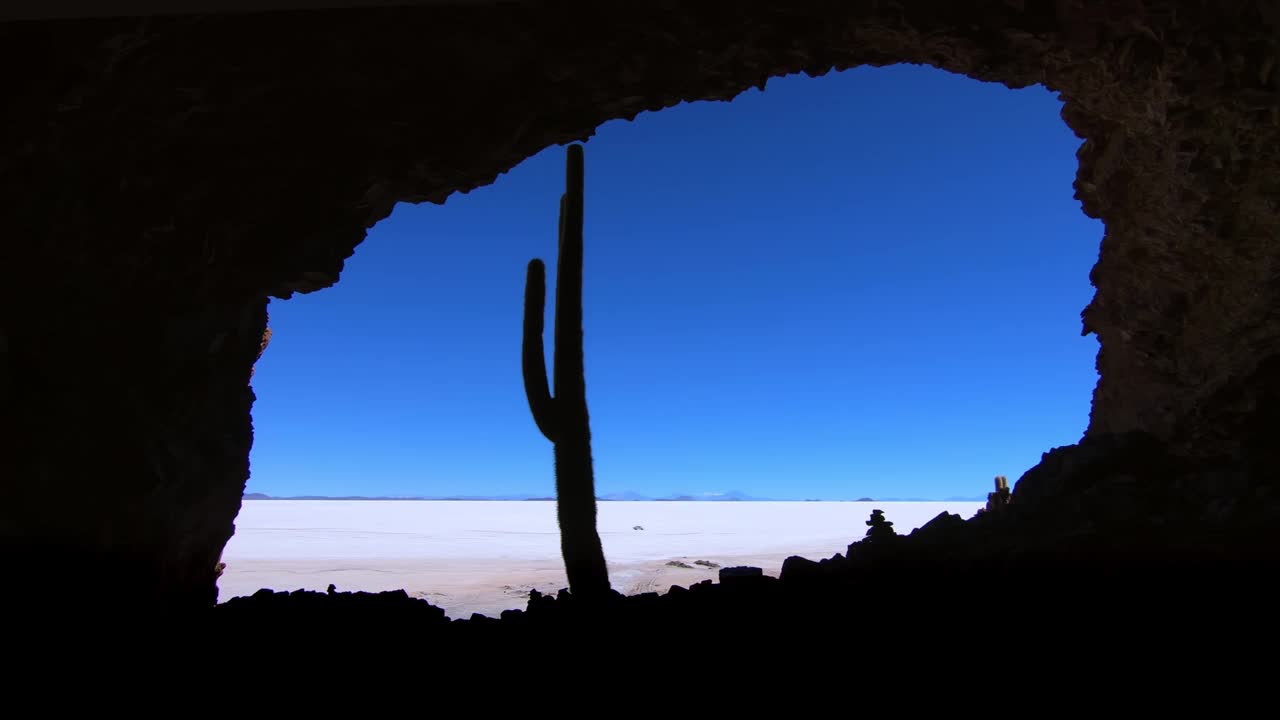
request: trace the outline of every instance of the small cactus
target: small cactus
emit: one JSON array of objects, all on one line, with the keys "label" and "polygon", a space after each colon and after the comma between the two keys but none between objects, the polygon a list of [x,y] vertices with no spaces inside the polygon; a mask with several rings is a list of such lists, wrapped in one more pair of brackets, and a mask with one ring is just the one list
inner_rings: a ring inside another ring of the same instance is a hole
[{"label": "small cactus", "polygon": [[985,510],[989,512],[995,511],[1005,507],[1011,503],[1011,493],[1007,479],[1004,475],[995,476],[995,492],[989,493],[987,504]]}]

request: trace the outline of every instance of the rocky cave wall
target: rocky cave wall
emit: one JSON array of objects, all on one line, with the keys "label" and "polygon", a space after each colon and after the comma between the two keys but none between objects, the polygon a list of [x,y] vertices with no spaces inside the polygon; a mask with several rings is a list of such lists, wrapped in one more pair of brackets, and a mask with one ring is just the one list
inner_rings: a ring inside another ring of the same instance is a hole
[{"label": "rocky cave wall", "polygon": [[825,0],[706,2],[528,3],[0,24],[5,103],[0,115],[0,168],[6,236],[0,250],[0,553],[7,581],[70,589],[95,583],[102,591],[197,605],[214,601],[215,563],[232,530],[248,471],[252,365],[261,347],[267,299],[329,287],[367,230],[401,201],[435,201],[480,186],[548,145],[584,139],[601,123],[695,99],[725,100],[774,76],[904,62],[921,63],[1016,88],[1042,82],[1065,99],[1063,119],[1083,140],[1075,189],[1084,211],[1107,225],[1083,327],[1101,341],[1089,436],[1142,429],[1184,454],[1233,457],[1268,452],[1263,417],[1280,383],[1280,250],[1274,242],[1280,192],[1280,14],[1275,3],[1114,0],[956,0],[950,3]]}]

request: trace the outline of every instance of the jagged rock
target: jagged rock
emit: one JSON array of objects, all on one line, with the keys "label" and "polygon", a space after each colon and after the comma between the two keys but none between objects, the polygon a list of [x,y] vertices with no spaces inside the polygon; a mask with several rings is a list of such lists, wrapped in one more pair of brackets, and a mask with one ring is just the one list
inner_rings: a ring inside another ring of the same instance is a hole
[{"label": "jagged rock", "polygon": [[779,580],[785,583],[811,583],[819,581],[822,577],[822,569],[819,563],[799,556],[792,556],[784,559],[779,575]]},{"label": "jagged rock", "polygon": [[734,566],[736,567],[721,568],[718,573],[719,582],[726,587],[741,587],[766,580],[762,568],[746,566]]},{"label": "jagged rock", "polygon": [[410,618],[425,627],[448,622],[445,611],[422,599],[410,597],[405,590],[397,590],[374,593],[368,592],[319,592],[300,589],[291,592],[285,591],[278,592],[263,588],[249,596],[232,598],[218,606],[221,613],[234,617],[286,616],[304,621],[314,615],[335,616],[356,613],[370,615],[370,619],[385,621]]},{"label": "jagged rock", "polygon": [[919,527],[909,535],[913,537],[920,538],[930,538],[962,529],[965,525],[965,519],[959,515],[944,511]]}]

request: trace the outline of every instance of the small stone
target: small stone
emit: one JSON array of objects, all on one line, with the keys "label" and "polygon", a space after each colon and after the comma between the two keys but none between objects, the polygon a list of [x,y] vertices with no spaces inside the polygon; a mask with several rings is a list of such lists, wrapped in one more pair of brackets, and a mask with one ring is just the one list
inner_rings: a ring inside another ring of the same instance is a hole
[{"label": "small stone", "polygon": [[734,566],[736,567],[721,568],[719,571],[719,578],[722,583],[728,580],[732,581],[738,579],[764,576],[762,568],[747,566]]},{"label": "small stone", "polygon": [[779,577],[780,581],[789,583],[802,582],[815,579],[821,576],[822,569],[819,563],[799,556],[791,556],[784,560]]}]

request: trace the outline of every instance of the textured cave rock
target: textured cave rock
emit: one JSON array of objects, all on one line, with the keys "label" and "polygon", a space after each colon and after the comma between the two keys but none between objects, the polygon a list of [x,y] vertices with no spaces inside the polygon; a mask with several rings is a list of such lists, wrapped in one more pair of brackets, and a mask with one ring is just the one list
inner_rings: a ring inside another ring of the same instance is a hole
[{"label": "textured cave rock", "polygon": [[1084,211],[1107,225],[1082,326],[1102,342],[1088,438],[1142,433],[1176,456],[1274,469],[1266,418],[1274,416],[1280,336],[1280,247],[1274,242],[1280,211],[1280,12],[1272,2],[1191,3],[1150,0],[958,0],[948,3],[811,0],[747,3],[714,1],[608,4],[552,2],[0,24],[0,69],[6,98],[0,117],[0,167],[5,235],[0,251],[0,549],[7,582],[44,581],[64,590],[94,583],[105,597],[123,594],[196,605],[213,601],[217,557],[230,534],[248,472],[252,366],[262,347],[266,300],[331,286],[366,231],[401,201],[438,201],[486,183],[548,145],[587,138],[599,123],[698,99],[725,100],[776,75],[902,62],[922,63],[1015,88],[1041,82],[1066,100],[1062,119],[1083,139],[1075,188]]}]

